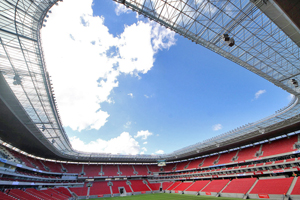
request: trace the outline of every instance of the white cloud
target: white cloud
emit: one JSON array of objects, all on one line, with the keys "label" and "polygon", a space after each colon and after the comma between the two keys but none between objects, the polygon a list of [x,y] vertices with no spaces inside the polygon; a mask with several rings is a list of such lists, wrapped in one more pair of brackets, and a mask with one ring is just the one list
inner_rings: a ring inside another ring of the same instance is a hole
[{"label": "white cloud", "polygon": [[131,93],[127,94],[132,98],[133,98],[133,94]]},{"label": "white cloud", "polygon": [[139,131],[136,133],[138,134],[133,137],[135,138],[139,138],[140,137],[144,140],[145,140],[150,136],[154,134],[152,133],[147,130],[146,131],[142,130],[143,131]]},{"label": "white cloud", "polygon": [[164,151],[163,150],[159,150],[154,153],[156,154],[164,154]]},{"label": "white cloud", "polygon": [[83,142],[81,139],[75,136],[70,138],[70,142],[71,142],[73,148],[76,150],[87,152],[107,153],[118,154],[118,153],[123,154],[130,154],[135,155],[139,153],[141,149],[139,143],[127,132],[122,132],[118,137],[110,139],[108,141],[100,139],[100,138],[95,141],[92,141],[88,143]]},{"label": "white cloud", "polygon": [[[166,27],[161,26],[155,22],[154,23],[153,21],[149,23],[153,26],[152,31],[151,37],[152,37],[153,50],[156,52],[159,50],[165,49],[169,49],[170,47],[176,43],[175,37],[174,39],[175,34],[174,32],[170,30],[165,28]],[[163,42],[167,37],[168,39],[168,41],[167,42]]]},{"label": "white cloud", "polygon": [[143,143],[143,144],[147,144],[149,142],[146,141],[144,142]]},{"label": "white cloud", "polygon": [[142,147],[143,152],[147,151],[148,150],[144,147]]},{"label": "white cloud", "polygon": [[259,90],[259,91],[255,93],[255,99],[258,99],[262,94],[266,93],[266,90]]},{"label": "white cloud", "polygon": [[124,126],[124,128],[129,128],[131,124],[131,121],[130,121],[126,122],[126,124]]},{"label": "white cloud", "polygon": [[105,111],[101,110],[101,103],[105,102],[114,103],[110,96],[113,89],[119,86],[118,77],[122,73],[135,75],[140,78],[139,73],[147,73],[153,66],[155,53],[159,50],[168,48],[175,43],[174,33],[167,30],[152,22],[138,22],[130,26],[126,26],[123,33],[116,37],[109,33],[108,29],[104,24],[104,17],[93,16],[92,4],[93,0],[66,0],[57,7],[52,8],[52,13],[49,18],[46,27],[42,29],[43,48],[45,52],[45,56],[49,73],[52,78],[58,106],[64,126],[68,126],[74,130],[80,131],[84,129],[99,129],[107,122],[110,115]]},{"label": "white cloud", "polygon": [[115,12],[117,16],[118,14],[118,16],[124,13],[129,13],[130,9],[126,8],[127,7],[122,4],[118,3],[115,2],[116,7],[115,8]]},{"label": "white cloud", "polygon": [[145,95],[143,95],[147,98],[149,98],[149,96]]},{"label": "white cloud", "polygon": [[213,131],[217,131],[222,129],[223,128],[221,124],[217,124],[212,127]]}]

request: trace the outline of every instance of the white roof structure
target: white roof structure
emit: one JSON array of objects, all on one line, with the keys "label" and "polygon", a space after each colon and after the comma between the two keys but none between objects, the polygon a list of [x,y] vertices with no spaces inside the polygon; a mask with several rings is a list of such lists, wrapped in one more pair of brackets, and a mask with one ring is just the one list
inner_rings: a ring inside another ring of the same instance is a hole
[{"label": "white roof structure", "polygon": [[275,114],[259,121],[251,123],[219,136],[164,155],[118,155],[78,152],[73,149],[65,132],[56,105],[55,96],[51,84],[44,59],[40,35],[40,31],[51,7],[59,2],[58,0],[1,0],[0,5],[0,84],[3,88],[10,88],[10,92],[14,95],[18,102],[10,100],[4,90],[0,90],[0,98],[31,133],[60,158],[75,160],[127,161],[154,162],[161,159],[174,160],[191,156],[224,145],[232,144],[300,122],[300,103],[298,99],[300,92],[300,31],[272,0],[116,0],[116,1],[174,31],[190,40],[207,48],[255,73],[295,96],[291,103]]}]

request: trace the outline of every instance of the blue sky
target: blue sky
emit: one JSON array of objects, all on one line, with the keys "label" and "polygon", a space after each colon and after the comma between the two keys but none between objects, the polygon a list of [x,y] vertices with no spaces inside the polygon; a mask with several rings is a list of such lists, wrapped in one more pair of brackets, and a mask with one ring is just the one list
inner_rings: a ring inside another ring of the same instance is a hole
[{"label": "blue sky", "polygon": [[264,118],[287,105],[291,95],[258,76],[222,57],[142,17],[109,0],[95,1],[66,0],[53,9],[46,26],[42,31],[43,45],[45,51],[47,66],[53,81],[63,124],[74,148],[85,151],[128,154],[148,154],[169,153],[173,151],[226,132],[248,123]]}]

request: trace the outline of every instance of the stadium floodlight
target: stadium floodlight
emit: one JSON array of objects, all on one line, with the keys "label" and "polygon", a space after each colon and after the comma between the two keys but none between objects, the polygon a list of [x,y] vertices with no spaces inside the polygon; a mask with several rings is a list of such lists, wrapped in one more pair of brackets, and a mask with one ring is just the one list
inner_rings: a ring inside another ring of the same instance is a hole
[{"label": "stadium floodlight", "polygon": [[291,79],[291,83],[296,87],[298,87],[298,81],[295,79]]},{"label": "stadium floodlight", "polygon": [[13,79],[14,79],[14,80],[13,84],[16,85],[21,85],[22,81],[21,82],[21,77],[17,74],[16,74]]},{"label": "stadium floodlight", "polygon": [[223,34],[222,36],[222,40],[227,43],[229,47],[231,47],[235,45],[235,41],[231,36],[230,38],[228,34]]},{"label": "stadium floodlight", "polygon": [[265,132],[265,129],[261,129],[258,131],[262,134],[266,133]]},{"label": "stadium floodlight", "polygon": [[227,42],[228,40],[229,42],[230,38],[228,34],[223,34],[222,37],[223,41]]},{"label": "stadium floodlight", "polygon": [[236,41],[232,38],[230,38],[228,42],[229,47],[230,47],[234,46],[235,42]]}]

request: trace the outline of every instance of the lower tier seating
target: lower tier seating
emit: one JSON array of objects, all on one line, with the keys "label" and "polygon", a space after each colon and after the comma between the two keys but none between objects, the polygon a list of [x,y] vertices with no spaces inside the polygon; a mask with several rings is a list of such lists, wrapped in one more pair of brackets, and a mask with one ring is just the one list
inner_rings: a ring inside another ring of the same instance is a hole
[{"label": "lower tier seating", "polygon": [[226,179],[224,180],[214,180],[209,183],[203,190],[202,188],[202,192],[220,192],[226,185],[229,181],[228,178],[226,181]]},{"label": "lower tier seating", "polygon": [[180,184],[175,188],[174,187],[174,191],[183,191],[189,187],[193,182],[183,182]]},{"label": "lower tier seating", "polygon": [[182,183],[180,181],[176,181],[175,183],[170,186],[167,190],[174,190],[174,188],[175,188],[180,184]]},{"label": "lower tier seating", "polygon": [[88,188],[86,187],[73,187],[68,189],[71,189],[69,190],[73,192],[78,196],[86,196],[87,194]]},{"label": "lower tier seating", "polygon": [[299,177],[298,177],[295,185],[292,192],[291,191],[291,195],[300,195],[300,181]]},{"label": "lower tier seating", "polygon": [[152,191],[155,191],[160,190],[161,184],[162,183],[149,183],[148,181],[148,186],[150,187]]},{"label": "lower tier seating", "polygon": [[167,190],[170,186],[174,184],[174,182],[163,182],[162,185],[162,190]]},{"label": "lower tier seating", "polygon": [[90,193],[88,194],[93,195],[111,194],[110,189],[109,185],[108,187],[108,182],[104,181],[102,182],[94,182],[92,186],[91,188],[90,186]]},{"label": "lower tier seating", "polygon": [[69,191],[69,190],[63,187],[58,187],[60,188],[55,188],[55,190],[69,197],[73,197],[72,196]]},{"label": "lower tier seating", "polygon": [[41,191],[31,188],[29,189],[27,189],[26,192],[27,192],[38,197],[38,198],[45,199],[45,200],[52,199],[51,196],[45,193],[44,193]]},{"label": "lower tier seating", "polygon": [[0,191],[0,199],[3,200],[16,200],[16,199],[9,195]]},{"label": "lower tier seating", "polygon": [[222,192],[223,193],[240,193],[244,194],[247,193],[257,179],[255,178],[245,178],[243,179],[233,179]]},{"label": "lower tier seating", "polygon": [[271,179],[260,179],[255,186],[251,191],[250,194],[286,194],[292,182],[293,178],[293,177],[289,178]]},{"label": "lower tier seating", "polygon": [[64,199],[68,198],[68,197],[62,194],[59,194],[58,191],[57,191],[53,189],[46,189],[48,190],[44,190],[40,191],[42,192],[49,195],[53,198],[56,199],[60,199],[64,200]]},{"label": "lower tier seating", "polygon": [[139,192],[150,191],[150,190],[146,184],[144,184],[142,180],[132,180],[130,181],[131,183],[131,188],[132,188],[134,192]]},{"label": "lower tier seating", "polygon": [[119,194],[120,192],[119,188],[124,188],[125,190],[124,192],[123,190],[124,194],[126,190],[126,194],[127,193],[131,193],[132,192],[129,186],[130,185],[127,185],[126,181],[113,181],[112,184],[113,182],[112,190],[113,194]]},{"label": "lower tier seating", "polygon": [[205,180],[201,181],[197,181],[193,183],[195,184],[192,185],[187,189],[184,191],[189,191],[196,192],[200,191],[211,181],[209,180]]},{"label": "lower tier seating", "polygon": [[40,200],[39,198],[24,191],[19,189],[12,189],[9,194],[10,195],[19,199],[26,200]]}]

